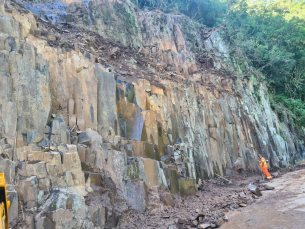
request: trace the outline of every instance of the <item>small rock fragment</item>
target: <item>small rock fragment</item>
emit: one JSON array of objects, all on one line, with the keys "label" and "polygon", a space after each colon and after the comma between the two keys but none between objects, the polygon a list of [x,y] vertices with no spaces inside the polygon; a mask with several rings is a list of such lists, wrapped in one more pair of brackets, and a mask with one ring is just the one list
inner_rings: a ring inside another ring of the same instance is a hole
[{"label": "small rock fragment", "polygon": [[229,221],[228,215],[226,213],[223,218],[224,221],[227,222]]},{"label": "small rock fragment", "polygon": [[254,199],[258,199],[258,197],[257,196],[253,194],[252,197]]},{"label": "small rock fragment", "polygon": [[198,224],[198,222],[199,221],[196,220],[192,221],[192,226],[195,226],[195,228]]},{"label": "small rock fragment", "polygon": [[222,219],[219,219],[218,224],[220,226],[224,224],[225,223],[224,219],[220,218]]},{"label": "small rock fragment", "polygon": [[265,184],[264,186],[266,190],[273,190],[274,188],[274,187],[268,184]]},{"label": "small rock fragment", "polygon": [[201,212],[196,215],[196,219],[198,219],[200,217],[204,217],[205,215],[205,213]]},{"label": "small rock fragment", "polygon": [[244,196],[245,198],[245,193],[243,192],[242,192],[238,195],[243,198]]},{"label": "small rock fragment", "polygon": [[193,221],[192,222],[192,226],[197,227],[198,223],[198,222],[199,221],[195,220]]},{"label": "small rock fragment", "polygon": [[248,205],[253,203],[253,199],[250,197],[248,198],[247,199],[247,203],[246,204]]},{"label": "small rock fragment", "polygon": [[203,229],[209,228],[210,226],[210,224],[200,224],[198,228]]},{"label": "small rock fragment", "polygon": [[274,177],[275,178],[279,176],[279,174],[280,173],[276,172],[271,174],[273,178]]},{"label": "small rock fragment", "polygon": [[183,224],[186,223],[187,220],[184,218],[179,218],[178,221],[179,224]]}]

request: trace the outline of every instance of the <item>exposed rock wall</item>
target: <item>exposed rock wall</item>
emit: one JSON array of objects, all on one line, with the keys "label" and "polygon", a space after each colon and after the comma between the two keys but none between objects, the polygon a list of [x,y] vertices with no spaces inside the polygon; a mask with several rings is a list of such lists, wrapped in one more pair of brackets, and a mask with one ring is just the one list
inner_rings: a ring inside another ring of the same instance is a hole
[{"label": "exposed rock wall", "polygon": [[[166,15],[160,12],[148,12],[140,11],[127,1],[108,0],[104,1],[73,1],[41,3],[21,2],[32,13],[13,1],[0,4],[0,148],[2,159],[0,163],[0,172],[5,172],[6,180],[11,186],[11,198],[20,199],[25,210],[34,209],[34,213],[29,213],[30,220],[36,228],[72,228],[115,227],[120,216],[130,207],[140,210],[151,209],[147,190],[160,186],[159,190],[187,196],[196,193],[196,181],[216,175],[223,175],[227,168],[233,167],[238,156],[242,157],[243,167],[252,170],[258,170],[257,154],[261,153],[269,159],[272,166],[286,166],[304,158],[304,147],[297,131],[280,122],[269,104],[266,85],[257,82],[254,76],[247,79],[239,72],[219,31],[206,29],[183,16]],[[53,25],[62,22],[74,23]]]},{"label": "exposed rock wall", "polygon": [[[100,128],[113,128],[117,134],[128,139],[153,143],[158,146],[160,156],[165,155],[165,145],[179,141],[187,143],[189,147],[200,147],[200,154],[211,158],[209,165],[202,165],[212,174],[213,167],[223,171],[222,167],[232,166],[238,154],[244,157],[249,166],[253,165],[251,159],[260,151],[271,157],[273,166],[286,165],[302,156],[302,147],[297,143],[295,133],[284,131],[290,129],[281,124],[271,109],[265,94],[266,87],[258,83],[255,78],[245,79],[234,72],[235,67],[229,56],[229,49],[222,39],[218,31],[211,31],[183,16],[166,15],[160,12],[146,12],[139,10],[129,1],[106,0],[101,2],[91,1],[89,3],[78,1],[69,4],[56,2],[45,4],[46,8],[53,6],[57,17],[50,19],[47,11],[39,10],[40,5],[25,3],[28,8],[55,23],[64,21],[68,22],[71,17],[77,26],[88,28],[109,39],[139,48],[139,52],[152,56],[150,66],[146,66],[148,71],[156,72],[155,77],[160,84],[156,86],[144,80],[128,77],[116,76],[116,82],[104,76],[103,69],[100,65],[91,63],[87,58],[72,51],[59,55],[59,49],[45,48],[47,45],[29,35],[26,39],[35,46],[53,66],[51,72],[51,90],[54,100],[64,108],[64,104],[70,99],[75,99],[76,118],[83,117],[87,127]],[[173,72],[173,77],[185,76],[182,85],[180,80],[175,84],[170,80],[164,80],[157,71]],[[125,60],[136,71],[138,60]],[[76,78],[74,83],[66,79],[68,75]],[[87,24],[82,22],[87,14],[90,19]],[[110,51],[114,56],[118,50],[114,48]],[[56,11],[58,4],[67,4]],[[165,132],[158,137],[158,128]],[[81,75],[90,76],[85,81]],[[114,100],[114,91],[116,91],[116,106]],[[57,64],[59,58],[64,62]],[[220,71],[209,71],[212,68]],[[103,101],[103,95],[107,98]],[[281,136],[282,131],[285,136]]]}]

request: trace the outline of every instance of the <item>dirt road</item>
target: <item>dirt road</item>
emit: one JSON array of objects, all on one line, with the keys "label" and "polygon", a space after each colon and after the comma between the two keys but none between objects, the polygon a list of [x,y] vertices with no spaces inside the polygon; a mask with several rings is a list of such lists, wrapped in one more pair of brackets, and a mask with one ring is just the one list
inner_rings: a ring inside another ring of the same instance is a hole
[{"label": "dirt road", "polygon": [[272,229],[305,229],[305,170],[300,170],[285,174],[279,178],[273,180],[268,183],[276,189],[268,191],[263,191],[263,197],[260,197],[259,200],[246,208],[241,208],[235,211],[229,212],[229,222],[221,226],[221,229],[243,229],[247,228]]}]

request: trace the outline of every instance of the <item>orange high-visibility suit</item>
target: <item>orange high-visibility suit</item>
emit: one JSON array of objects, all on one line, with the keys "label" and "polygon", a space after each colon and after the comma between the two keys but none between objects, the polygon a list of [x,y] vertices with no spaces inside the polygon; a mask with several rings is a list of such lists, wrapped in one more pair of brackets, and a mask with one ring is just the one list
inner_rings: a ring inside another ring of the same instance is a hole
[{"label": "orange high-visibility suit", "polygon": [[268,180],[271,179],[272,179],[272,177],[268,171],[268,164],[265,159],[265,158],[262,157],[259,163],[260,163],[260,166],[264,174],[267,178]]}]

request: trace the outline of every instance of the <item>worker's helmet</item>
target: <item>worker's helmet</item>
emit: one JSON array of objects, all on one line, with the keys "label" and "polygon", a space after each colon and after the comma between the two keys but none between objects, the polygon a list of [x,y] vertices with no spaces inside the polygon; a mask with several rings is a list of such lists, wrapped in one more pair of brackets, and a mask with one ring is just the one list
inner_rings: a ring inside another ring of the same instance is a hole
[{"label": "worker's helmet", "polygon": [[258,157],[262,157],[261,153],[260,155],[259,153]]}]

